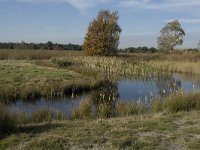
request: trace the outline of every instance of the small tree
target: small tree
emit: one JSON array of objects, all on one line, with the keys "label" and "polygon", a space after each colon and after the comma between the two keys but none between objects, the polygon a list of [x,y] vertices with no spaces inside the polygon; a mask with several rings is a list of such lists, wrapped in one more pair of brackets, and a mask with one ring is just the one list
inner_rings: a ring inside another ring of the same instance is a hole
[{"label": "small tree", "polygon": [[157,40],[158,46],[159,49],[162,50],[167,51],[169,50],[170,52],[174,50],[174,47],[178,45],[182,45],[183,43],[183,39],[185,35],[185,33],[180,24],[178,20],[173,20],[175,21],[170,22],[160,31],[160,35]]},{"label": "small tree", "polygon": [[118,21],[119,17],[117,12],[111,12],[107,10],[103,11],[100,11],[96,19],[95,19],[89,24],[88,31],[85,37],[85,40],[83,46],[84,53],[87,55],[107,55],[107,56],[116,54],[119,43],[120,36],[121,30],[120,26],[118,25]]},{"label": "small tree", "polygon": [[49,50],[53,50],[53,43],[50,41],[49,40],[46,44],[47,49]]}]

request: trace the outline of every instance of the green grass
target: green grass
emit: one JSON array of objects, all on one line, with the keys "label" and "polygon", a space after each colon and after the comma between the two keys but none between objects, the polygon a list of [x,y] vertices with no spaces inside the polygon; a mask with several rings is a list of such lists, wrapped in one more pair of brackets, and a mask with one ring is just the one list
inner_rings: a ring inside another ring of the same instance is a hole
[{"label": "green grass", "polygon": [[[0,140],[0,149],[40,149],[136,149],[200,149],[200,135],[200,94],[196,93],[185,95],[178,93],[167,98],[165,102],[157,101],[151,101],[149,114],[145,109],[143,104],[137,103],[131,104],[117,103],[115,110],[112,104],[107,104],[107,99],[103,99],[103,103],[98,104],[96,116],[92,113],[92,105],[89,103],[81,103],[78,109],[73,111],[72,120],[68,120],[61,114],[56,114],[48,110],[41,110],[35,113],[29,118],[23,114],[12,114],[5,108],[0,107],[0,128],[3,139]],[[92,89],[101,84],[102,75],[99,72],[119,73],[123,76],[129,75],[132,76],[158,76],[163,72],[176,72],[200,74],[199,64],[200,53],[177,52],[172,54],[164,54],[159,53],[149,54],[142,54],[120,55],[114,58],[102,57],[84,57],[81,52],[47,51],[1,50],[0,54],[0,97],[1,101],[7,101],[18,98],[27,99],[31,99],[43,96],[49,98],[63,96],[67,93],[77,92],[84,90]],[[98,119],[94,120],[94,118],[106,118],[114,116],[116,118],[102,119]]]},{"label": "green grass", "polygon": [[[200,112],[194,111],[190,112],[181,112],[176,114],[172,114],[166,115],[161,113],[149,114],[138,115],[130,117],[124,117],[107,119],[89,120],[81,120],[54,122],[49,123],[31,124],[21,126],[18,132],[9,136],[5,138],[0,141],[0,149],[27,149],[31,147],[33,149],[93,149],[155,149],[198,149],[200,140],[199,138],[200,122],[200,117],[199,119]],[[192,124],[188,124],[188,122],[192,122]]]},{"label": "green grass", "polygon": [[81,90],[88,89],[94,87],[98,84],[96,78],[91,76],[87,76],[69,69],[37,65],[36,61],[28,61],[8,60],[0,61],[0,99],[4,101],[10,100],[18,98],[27,99],[36,98],[40,96],[44,96],[45,97],[50,98],[58,96],[63,97],[66,93],[70,93],[77,90]]}]

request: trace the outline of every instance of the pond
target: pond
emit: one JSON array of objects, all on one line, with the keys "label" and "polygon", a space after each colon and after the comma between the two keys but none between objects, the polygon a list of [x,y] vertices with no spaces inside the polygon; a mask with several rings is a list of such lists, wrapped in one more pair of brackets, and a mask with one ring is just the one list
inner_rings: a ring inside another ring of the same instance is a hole
[{"label": "pond", "polygon": [[162,99],[170,94],[175,92],[179,90],[186,92],[193,92],[200,91],[200,77],[198,76],[182,74],[173,74],[169,75],[164,75],[160,77],[155,78],[155,77],[143,79],[123,79],[116,82],[109,82],[109,86],[105,85],[100,91],[95,91],[88,93],[84,93],[78,96],[68,97],[61,99],[48,100],[43,98],[39,100],[31,101],[25,101],[19,100],[9,105],[10,110],[17,112],[24,112],[28,115],[40,109],[47,108],[51,110],[61,112],[67,115],[70,115],[71,111],[75,108],[79,106],[80,102],[84,100],[87,97],[92,95],[94,97],[99,96],[99,92],[102,94],[107,93],[109,98],[116,97],[118,101],[132,102],[137,101],[145,102],[151,99],[155,99],[159,98]]}]

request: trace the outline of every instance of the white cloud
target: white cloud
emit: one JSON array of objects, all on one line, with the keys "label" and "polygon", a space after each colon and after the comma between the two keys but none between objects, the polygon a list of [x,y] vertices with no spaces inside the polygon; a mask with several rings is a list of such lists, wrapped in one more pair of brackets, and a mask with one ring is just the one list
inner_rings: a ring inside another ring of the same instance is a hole
[{"label": "white cloud", "polygon": [[0,2],[3,1],[12,1],[31,2],[67,2],[76,8],[80,10],[84,10],[95,7],[102,4],[111,4],[112,1],[115,6],[117,5],[119,7],[123,7],[143,9],[148,9],[167,10],[172,10],[176,11],[182,9],[180,10],[189,11],[195,11],[192,9],[199,10],[200,4],[200,0],[159,0],[0,0]]},{"label": "white cloud", "polygon": [[[87,9],[95,7],[101,4],[108,4],[112,1],[114,0],[17,0],[15,1],[26,2],[66,2],[68,3],[77,9],[83,11],[83,10],[87,10]],[[1,1],[6,1],[4,0],[0,0]]]},{"label": "white cloud", "polygon": [[110,2],[110,0],[66,0],[66,1],[76,8],[80,10],[85,10],[96,6],[100,4],[105,4]]},{"label": "white cloud", "polygon": [[120,0],[119,5],[119,7],[132,7],[146,9],[155,9],[162,10],[166,9],[168,10],[179,9],[186,10],[192,7],[193,8],[199,9],[200,4],[200,0],[165,0],[158,2],[160,1],[152,0]]}]

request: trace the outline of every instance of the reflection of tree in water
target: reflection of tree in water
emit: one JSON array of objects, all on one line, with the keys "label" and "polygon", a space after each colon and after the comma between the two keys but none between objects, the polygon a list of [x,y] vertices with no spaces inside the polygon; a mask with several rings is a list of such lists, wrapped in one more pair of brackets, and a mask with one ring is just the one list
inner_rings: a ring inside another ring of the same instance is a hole
[{"label": "reflection of tree in water", "polygon": [[[99,90],[91,92],[91,95],[90,93],[89,98],[93,104],[94,108],[95,114],[100,115],[105,115],[105,117],[110,117],[114,111],[116,102],[119,96],[118,91],[118,86],[110,81],[106,81],[105,83]],[[104,114],[101,114],[102,113]]]},{"label": "reflection of tree in water", "polygon": [[165,76],[160,77],[156,80],[156,84],[159,90],[158,93],[161,97],[165,97],[181,89],[181,80],[176,79],[176,78],[171,75],[167,75]]}]

